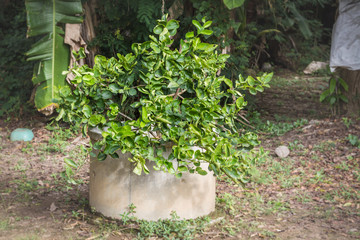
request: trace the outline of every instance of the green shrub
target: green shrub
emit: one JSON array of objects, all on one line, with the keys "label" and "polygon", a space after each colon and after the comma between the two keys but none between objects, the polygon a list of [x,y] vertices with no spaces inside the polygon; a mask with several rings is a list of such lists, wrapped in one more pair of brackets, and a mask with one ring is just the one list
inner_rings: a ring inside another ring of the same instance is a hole
[{"label": "green shrub", "polygon": [[[184,171],[203,175],[208,173],[200,167],[200,161],[209,162],[209,170],[217,174],[224,173],[236,181],[245,181],[248,169],[253,159],[246,153],[259,143],[256,134],[243,131],[242,126],[236,122],[238,112],[246,106],[243,95],[240,91],[246,90],[253,94],[269,86],[272,74],[265,74],[261,77],[244,79],[240,75],[238,80],[233,81],[217,73],[223,68],[229,55],[216,53],[217,45],[201,41],[204,36],[212,35],[212,31],[208,29],[212,22],[202,19],[202,25],[197,20],[192,21],[198,31],[188,32],[181,41],[180,49],[171,49],[172,39],[179,27],[179,23],[174,20],[167,21],[165,15],[153,29],[156,36],[150,35],[151,41],[132,44],[132,52],[125,55],[117,54],[118,58],[108,58],[96,55],[94,67],[78,66],[71,70],[76,75],[72,81],[74,89],[64,88],[60,90],[61,99],[58,118],[70,122],[74,121],[84,123],[84,133],[87,127],[103,129],[103,140],[95,143],[94,148],[99,150],[98,159],[103,160],[109,155],[115,158],[118,157],[116,151],[129,152],[134,156],[129,160],[135,164],[134,172],[138,174],[150,172],[146,165],[146,160],[157,162],[154,169],[168,172],[180,177]],[[172,144],[172,151],[169,158],[163,158],[164,145]],[[174,158],[177,164],[173,165]]]}]

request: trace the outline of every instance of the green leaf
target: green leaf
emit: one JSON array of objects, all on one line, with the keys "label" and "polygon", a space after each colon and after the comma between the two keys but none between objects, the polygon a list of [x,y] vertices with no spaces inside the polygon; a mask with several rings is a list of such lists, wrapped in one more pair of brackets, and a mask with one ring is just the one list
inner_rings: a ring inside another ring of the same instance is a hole
[{"label": "green leaf", "polygon": [[185,36],[187,39],[195,37],[194,36],[194,32],[187,32]]},{"label": "green leaf", "polygon": [[250,86],[254,86],[255,84],[255,80],[252,76],[248,76],[247,81]]},{"label": "green leaf", "polygon": [[245,0],[223,0],[224,3],[226,7],[230,10],[235,9],[233,8],[241,7],[243,5]]},{"label": "green leaf", "polygon": [[105,153],[101,152],[99,152],[97,156],[97,159],[100,161],[104,161],[107,157],[107,155]]},{"label": "green leaf", "polygon": [[230,87],[228,88],[233,88],[233,84],[231,80],[227,78],[224,78],[224,82]]},{"label": "green leaf", "polygon": [[203,170],[201,167],[197,167],[196,170],[197,173],[204,176],[205,175],[207,175],[207,171]]},{"label": "green leaf", "polygon": [[107,91],[103,91],[101,94],[102,98],[105,99],[111,99],[113,95],[112,94],[111,92],[106,90]]},{"label": "green leaf", "polygon": [[308,39],[312,36],[312,31],[311,33],[310,27],[308,23],[309,22],[305,17],[301,15],[294,2],[289,2],[287,5],[293,15],[295,20],[298,25],[300,31],[305,38]]},{"label": "green leaf", "polygon": [[142,169],[142,165],[139,161],[136,165],[136,166],[133,171],[136,175],[141,175]]},{"label": "green leaf", "polygon": [[332,78],[330,81],[329,90],[329,94],[330,94],[334,93],[336,86],[336,82],[337,82],[335,78]]},{"label": "green leaf", "polygon": [[204,29],[205,30],[202,30],[197,34],[210,35],[214,32],[213,31]]},{"label": "green leaf", "polygon": [[170,82],[167,86],[169,88],[178,88],[179,86],[179,84],[177,82],[171,81]]},{"label": "green leaf", "polygon": [[323,102],[325,98],[326,99],[330,94],[330,89],[327,89],[321,93],[320,98],[320,102]]},{"label": "green leaf", "polygon": [[66,163],[69,167],[76,168],[74,169],[78,168],[78,166],[73,160],[66,158],[64,159],[65,165]]},{"label": "green leaf", "polygon": [[148,113],[146,107],[143,106],[142,109],[141,113],[142,119],[142,121],[146,123],[149,122],[148,117]]},{"label": "green leaf", "polygon": [[241,109],[244,105],[244,98],[241,97],[237,99],[236,102],[236,106]]},{"label": "green leaf", "polygon": [[197,28],[197,29],[199,32],[202,28],[201,24],[196,20],[192,20],[193,25]]},{"label": "green leaf", "polygon": [[109,90],[113,93],[118,93],[120,89],[120,86],[119,88],[118,84],[113,83],[108,86]]},{"label": "green leaf", "polygon": [[33,80],[34,83],[41,83],[36,90],[35,99],[35,104],[38,110],[46,115],[50,115],[57,106],[52,100],[58,98],[58,89],[66,84],[65,77],[62,72],[67,70],[69,63],[69,48],[64,43],[64,39],[61,35],[65,31],[58,26],[59,23],[79,23],[82,21],[81,17],[74,16],[82,13],[82,6],[80,0],[68,0],[64,1],[58,0],[25,0],[27,16],[28,36],[36,36],[46,34],[39,42],[32,46],[32,49],[27,52],[28,60],[39,60],[40,63],[34,72],[36,73]]},{"label": "green leaf", "polygon": [[203,27],[206,28],[210,27],[212,23],[212,21],[209,21],[205,22],[205,23]]},{"label": "green leaf", "polygon": [[88,118],[89,118],[92,112],[92,110],[90,106],[88,105],[84,105],[82,111],[83,112],[85,117]]},{"label": "green leaf", "polygon": [[155,27],[153,31],[154,33],[158,35],[162,33],[163,29],[163,27],[158,25],[156,26]]},{"label": "green leaf", "polygon": [[151,41],[150,46],[154,51],[156,53],[160,53],[161,51],[158,45],[153,42],[152,43]]},{"label": "green leaf", "polygon": [[136,89],[132,88],[129,90],[129,95],[131,96],[135,96],[137,93]]},{"label": "green leaf", "polygon": [[183,172],[189,171],[187,170],[189,169],[185,166],[179,166],[178,169],[178,171]]},{"label": "green leaf", "polygon": [[329,100],[330,105],[332,105],[336,102],[336,98],[337,97],[333,96],[330,98],[330,102]]},{"label": "green leaf", "polygon": [[339,97],[343,102],[348,103],[348,98],[345,96],[344,95],[340,95]]},{"label": "green leaf", "polygon": [[345,91],[348,91],[348,84],[341,78],[339,78],[339,82],[342,87],[343,87]]},{"label": "green leaf", "polygon": [[263,92],[264,90],[265,89],[261,86],[260,85],[256,86],[255,90],[259,92]]},{"label": "green leaf", "polygon": [[179,28],[179,24],[178,21],[177,21],[173,19],[171,20],[168,22],[167,21],[166,28],[169,30],[173,30]]}]

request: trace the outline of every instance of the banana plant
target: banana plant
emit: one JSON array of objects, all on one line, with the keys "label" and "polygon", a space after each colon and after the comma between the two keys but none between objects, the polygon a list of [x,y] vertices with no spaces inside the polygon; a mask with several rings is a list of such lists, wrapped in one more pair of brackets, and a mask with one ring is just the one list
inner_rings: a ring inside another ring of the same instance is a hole
[{"label": "banana plant", "polygon": [[34,60],[39,61],[35,66],[32,81],[37,87],[35,95],[35,105],[38,110],[46,115],[52,114],[54,110],[58,106],[55,102],[58,97],[58,89],[66,84],[65,76],[61,74],[68,69],[69,61],[70,57],[69,48],[64,42],[64,27],[65,23],[82,23],[82,9],[81,0],[25,0],[27,16],[27,37],[40,36],[44,36],[36,43],[32,47],[26,54],[29,61]]}]

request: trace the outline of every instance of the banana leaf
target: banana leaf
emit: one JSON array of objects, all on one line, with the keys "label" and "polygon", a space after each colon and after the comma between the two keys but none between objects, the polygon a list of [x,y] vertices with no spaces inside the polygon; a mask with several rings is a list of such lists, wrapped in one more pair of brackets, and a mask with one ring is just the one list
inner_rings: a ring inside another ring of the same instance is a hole
[{"label": "banana leaf", "polygon": [[50,115],[57,106],[56,101],[58,94],[58,89],[66,84],[65,76],[61,73],[67,70],[70,58],[69,47],[64,42],[64,23],[81,23],[82,19],[80,15],[82,12],[81,0],[25,0],[28,30],[27,35],[28,37],[44,35],[26,54],[29,61],[40,61],[35,66],[32,80],[34,85],[38,85],[35,94],[35,105],[38,110],[46,115]]}]

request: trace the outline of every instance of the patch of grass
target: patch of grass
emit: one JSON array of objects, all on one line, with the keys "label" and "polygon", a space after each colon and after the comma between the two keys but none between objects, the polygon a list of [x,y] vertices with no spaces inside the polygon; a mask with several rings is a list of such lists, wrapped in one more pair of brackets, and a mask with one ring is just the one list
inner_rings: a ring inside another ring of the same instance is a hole
[{"label": "patch of grass", "polygon": [[347,201],[359,201],[360,199],[360,191],[356,189],[351,188],[348,186],[341,185],[339,188],[335,189],[333,189],[325,193],[325,199],[332,201],[338,201],[342,202]]},{"label": "patch of grass", "polygon": [[207,217],[200,217],[196,219],[185,220],[181,220],[179,216],[174,212],[171,213],[171,219],[161,219],[157,221],[147,221],[138,219],[132,215],[136,213],[136,209],[134,205],[129,206],[129,211],[121,215],[121,225],[116,222],[103,219],[99,218],[94,222],[98,227],[102,237],[107,236],[111,233],[117,232],[126,233],[130,233],[133,237],[133,239],[149,239],[153,238],[172,239],[194,239],[195,235],[202,232],[209,223],[210,219]]},{"label": "patch of grass", "polygon": [[10,225],[9,220],[5,219],[6,220],[0,220],[0,230],[4,230],[2,231],[8,230],[10,229]]},{"label": "patch of grass", "polygon": [[349,171],[350,167],[346,161],[342,161],[341,163],[335,166],[335,168],[346,171]]},{"label": "patch of grass", "polygon": [[314,145],[313,148],[314,151],[324,152],[328,152],[334,150],[336,146],[336,143],[334,141],[330,140],[325,140],[327,141],[323,141],[319,144]]},{"label": "patch of grass", "polygon": [[347,138],[346,138],[352,146],[357,147],[360,149],[360,138],[357,136],[350,134],[349,134]]},{"label": "patch of grass", "polygon": [[292,142],[288,143],[289,149],[292,150],[299,150],[304,148],[304,145],[302,144],[301,143],[299,140],[295,140]]},{"label": "patch of grass", "polygon": [[265,213],[268,214],[280,212],[285,211],[289,211],[290,209],[290,204],[283,200],[277,199],[275,200],[271,200],[267,202],[267,204],[268,208],[267,208]]},{"label": "patch of grass", "polygon": [[287,122],[271,121],[267,120],[266,122],[260,119],[260,114],[255,112],[251,114],[253,115],[249,117],[250,121],[254,127],[255,127],[257,132],[269,134],[271,136],[279,136],[283,135],[288,132],[301,127],[308,123],[308,119],[299,119],[293,122]]},{"label": "patch of grass", "polygon": [[307,203],[312,201],[311,196],[310,197],[309,193],[305,192],[297,192],[295,198],[298,202],[303,203]]},{"label": "patch of grass", "polygon": [[326,176],[324,173],[324,170],[322,169],[318,171],[316,171],[315,175],[311,178],[309,179],[310,183],[315,184],[320,183],[318,182],[323,182]]},{"label": "patch of grass", "polygon": [[224,193],[221,197],[217,197],[216,200],[217,206],[224,210],[224,211],[232,216],[234,216],[236,212],[236,207],[237,199],[233,195],[228,193]]},{"label": "patch of grass", "polygon": [[350,118],[344,117],[342,119],[343,124],[345,125],[348,130],[350,126],[351,125],[353,124],[353,122]]}]

